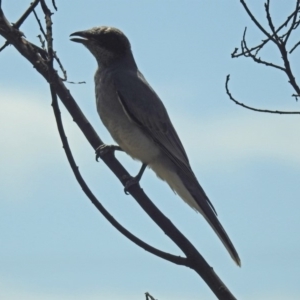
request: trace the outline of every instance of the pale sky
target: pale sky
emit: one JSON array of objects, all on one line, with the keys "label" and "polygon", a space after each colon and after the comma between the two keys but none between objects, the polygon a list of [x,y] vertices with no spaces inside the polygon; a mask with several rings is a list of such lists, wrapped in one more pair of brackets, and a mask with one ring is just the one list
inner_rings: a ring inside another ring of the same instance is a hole
[{"label": "pale sky", "polygon": [[[241,257],[242,268],[236,266],[215,234],[201,216],[191,209],[148,169],[141,181],[142,187],[158,207],[191,241],[238,299],[254,300],[295,300],[300,298],[300,243],[299,239],[300,219],[299,183],[300,161],[299,116],[288,116],[259,114],[237,106],[228,99],[225,90],[226,74],[231,74],[230,88],[234,96],[242,102],[261,108],[289,110],[300,110],[299,105],[290,95],[294,93],[283,74],[243,58],[233,60],[230,55],[235,47],[239,47],[244,28],[248,26],[250,46],[264,38],[252,24],[238,1],[155,1],[112,0],[108,1],[57,1],[58,10],[53,17],[54,45],[71,81],[86,81],[86,85],[67,85],[75,99],[104,142],[113,142],[97,115],[95,106],[93,78],[97,62],[83,46],[69,41],[69,34],[95,26],[108,25],[117,27],[125,33],[131,42],[134,56],[141,71],[163,101],[188,154],[193,170],[217,211],[220,219]],[[147,291],[157,299],[216,299],[200,277],[191,270],[162,260],[144,251],[126,239],[107,222],[90,203],[78,185],[67,162],[55,124],[48,85],[34,69],[11,45],[0,53],[0,238],[0,299],[11,300],[127,299],[134,300],[144,299]],[[101,202],[123,225],[145,241],[165,251],[178,255],[183,255],[138,206],[131,196],[126,196],[120,183],[102,162],[95,163],[94,152],[61,104],[62,115],[67,135],[77,163],[84,177]],[[31,1],[3,1],[3,10],[10,22],[16,21]],[[295,1],[273,0],[271,4],[275,23],[280,24],[291,11]],[[37,44],[38,27],[32,15],[21,28],[29,40]],[[131,174],[135,175],[141,165],[123,154],[117,153]],[[260,19],[264,18],[263,0],[250,6]],[[280,64],[278,52],[269,48],[264,53]],[[300,48],[295,51],[293,62],[299,60]]]}]

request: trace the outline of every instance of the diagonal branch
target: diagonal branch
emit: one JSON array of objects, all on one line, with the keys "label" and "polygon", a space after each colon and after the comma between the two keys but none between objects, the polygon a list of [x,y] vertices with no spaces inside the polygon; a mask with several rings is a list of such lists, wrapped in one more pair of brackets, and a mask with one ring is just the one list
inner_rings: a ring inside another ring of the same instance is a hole
[{"label": "diagonal branch", "polygon": [[55,1],[56,0],[52,0],[52,4],[55,10],[57,11],[57,7]]},{"label": "diagonal branch", "polygon": [[[39,0],[34,0],[30,5],[29,7],[19,19],[18,21],[13,24],[13,27],[17,29],[20,28],[20,27],[27,18],[38,4],[41,1]],[[7,40],[1,48],[0,47],[0,52],[6,48],[9,44],[9,43]],[[0,3],[0,11],[1,9],[1,1]]]},{"label": "diagonal branch", "polygon": [[18,21],[13,24],[13,27],[18,29],[23,23],[31,13],[38,4],[41,1],[39,0],[34,0],[30,5],[29,7],[19,19]]},{"label": "diagonal branch", "polygon": [[251,19],[255,24],[268,38],[268,39],[272,41],[276,44],[276,41],[273,36],[269,34],[257,20],[252,13],[248,7],[244,0],[240,0],[240,1],[247,13]]},{"label": "diagonal branch", "polygon": [[273,35],[274,40],[273,42],[279,47],[281,43],[281,41],[277,34],[277,33],[274,26],[270,12],[270,0],[267,0],[267,3],[265,3],[266,16],[268,21],[269,26],[272,32],[272,37]]},{"label": "diagonal branch", "polygon": [[161,258],[171,262],[178,265],[187,265],[186,258],[176,256],[160,250],[146,243],[138,238],[121,225],[104,207],[94,195],[87,185],[80,173],[73,156],[68,143],[64,130],[61,118],[61,114],[59,108],[57,100],[57,96],[54,87],[50,83],[50,88],[51,92],[53,109],[57,125],[63,146],[65,152],[70,165],[77,180],[80,186],[86,195],[101,214],[121,233],[134,243],[145,250]]},{"label": "diagonal branch", "polygon": [[298,41],[291,49],[289,52],[290,54],[300,45],[300,41]]},{"label": "diagonal branch", "polygon": [[[287,42],[290,36],[290,35],[292,32],[299,24],[299,22],[297,26],[297,17],[299,13],[299,8],[300,0],[297,0],[296,4],[296,8],[295,8],[293,20],[291,25],[286,34],[286,36],[284,40],[284,41],[285,46]],[[290,54],[292,52],[291,50]]]},{"label": "diagonal branch", "polygon": [[[59,67],[63,74],[63,81],[67,81],[67,73],[62,64],[60,60],[55,51],[52,51],[53,58],[55,59],[59,66]],[[34,15],[37,22],[39,26],[39,28],[44,38],[47,39],[47,37],[40,20],[38,17],[38,16],[34,9],[33,11]],[[44,42],[42,39],[41,35],[38,35],[39,38],[42,44],[42,48],[44,43]],[[45,2],[43,2],[42,6],[43,4],[44,9],[46,9],[45,6]],[[53,4],[56,10],[58,9],[55,6],[55,2],[53,2]],[[45,11],[44,12],[45,14]]]},{"label": "diagonal branch", "polygon": [[[80,173],[73,156],[66,136],[64,130],[58,103],[57,99],[57,95],[55,90],[55,86],[51,79],[49,83],[52,100],[52,105],[58,129],[59,133],[67,158],[75,176],[79,184],[86,195],[91,201],[94,205],[111,224],[124,235],[134,243],[142,248],[147,251],[159,257],[179,265],[187,265],[186,259],[179,256],[172,255],[155,248],[144,242],[132,234],[126,229],[115,219],[112,216],[97,199],[87,185]],[[46,22],[47,24],[46,29],[46,33],[48,50],[48,70],[49,78],[53,78],[57,72],[53,68],[53,61],[54,57],[53,46],[51,13],[46,4],[43,0],[41,0],[41,5],[46,17]]]},{"label": "diagonal branch", "polygon": [[[71,94],[55,71],[49,75],[49,69],[48,62],[44,60],[32,44],[22,37],[20,33],[9,24],[1,10],[0,13],[0,34],[12,44],[36,69],[53,87],[53,93],[57,94],[93,148],[96,149],[103,143],[102,141],[83,114]],[[130,190],[131,194],[142,208],[149,216],[163,231],[182,251],[186,256],[186,266],[194,270],[198,275],[202,277],[218,299],[231,300],[236,299],[217,275],[197,250],[190,242],[173,224],[165,215],[160,212],[138,185],[134,185]],[[125,169],[113,155],[107,155],[102,158],[104,162],[125,186],[125,181],[129,174]]]}]

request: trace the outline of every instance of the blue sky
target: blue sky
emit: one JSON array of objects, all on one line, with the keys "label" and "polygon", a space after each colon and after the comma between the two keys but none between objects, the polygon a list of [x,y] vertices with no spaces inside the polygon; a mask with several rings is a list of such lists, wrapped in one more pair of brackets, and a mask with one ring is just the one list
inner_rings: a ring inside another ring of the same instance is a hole
[{"label": "blue sky", "polygon": [[[238,299],[274,300],[294,300],[300,298],[299,183],[300,162],[299,117],[261,114],[240,108],[228,100],[224,86],[226,74],[231,74],[230,89],[237,99],[250,105],[272,109],[299,110],[299,104],[290,96],[293,92],[283,74],[242,58],[233,60],[230,55],[234,48],[239,46],[244,26],[248,26],[249,44],[258,42],[264,37],[252,26],[239,1],[71,1],[57,1],[58,11],[53,17],[55,47],[71,81],[86,81],[85,85],[67,85],[82,109],[105,143],[113,143],[111,138],[100,121],[95,108],[93,77],[97,63],[84,47],[69,41],[69,33],[100,25],[114,26],[123,30],[130,40],[138,66],[165,104],[187,152],[194,171],[217,211],[221,221],[237,249],[242,261],[242,268],[236,267],[217,237],[201,216],[192,210],[148,169],[142,180],[142,187],[155,203],[195,245]],[[156,299],[216,299],[200,277],[189,269],[171,264],[143,251],[120,235],[92,206],[79,187],[69,167],[59,139],[52,111],[49,89],[46,83],[11,46],[0,53],[0,187],[0,298],[9,300],[116,299],[142,299],[148,290]],[[121,185],[104,164],[95,162],[94,152],[61,104],[62,114],[68,138],[79,168],[94,192],[109,211],[125,226],[139,237],[163,250],[180,255],[181,253],[151,221],[130,196],[125,195]],[[272,1],[272,12],[276,23],[284,21],[295,1]],[[10,21],[16,21],[26,7],[26,1],[15,0],[13,4],[3,0],[3,9]],[[39,43],[36,37],[39,33],[35,20],[31,16],[21,28],[29,40]],[[118,156],[132,174],[136,173],[140,166],[121,152]],[[263,1],[256,1],[251,7],[262,21],[264,14]],[[279,63],[278,53],[269,47],[264,53]],[[300,58],[298,49],[293,60]]]}]

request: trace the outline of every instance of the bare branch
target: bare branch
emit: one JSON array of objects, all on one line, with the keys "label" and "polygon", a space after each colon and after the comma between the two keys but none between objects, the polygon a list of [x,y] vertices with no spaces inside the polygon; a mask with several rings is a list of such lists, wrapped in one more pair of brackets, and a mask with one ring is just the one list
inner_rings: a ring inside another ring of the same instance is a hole
[{"label": "bare branch", "polygon": [[36,12],[35,11],[34,9],[33,11],[34,15],[37,22],[39,26],[39,28],[45,39],[47,39],[46,34],[44,30],[40,20]]},{"label": "bare branch", "polygon": [[55,10],[57,11],[57,7],[55,1],[56,0],[52,0],[52,4]]},{"label": "bare branch", "polygon": [[230,99],[231,100],[236,104],[243,107],[248,109],[251,110],[258,112],[268,113],[277,114],[300,114],[300,110],[299,112],[295,111],[282,111],[274,110],[260,109],[252,107],[251,107],[240,102],[233,98],[232,94],[230,92],[228,85],[230,79],[230,75],[227,75],[225,84],[226,92]]},{"label": "bare branch", "polygon": [[246,39],[246,29],[248,28],[245,28],[242,41],[241,44],[242,50],[244,54],[245,57],[249,57],[253,59],[256,63],[263,64],[267,66],[273,67],[285,72],[285,69],[282,67],[269,62],[263,60],[259,57],[258,59],[256,56],[256,55],[258,51],[257,50],[255,55],[254,55],[247,46]]},{"label": "bare branch", "polygon": [[[47,38],[49,54],[46,61],[43,59],[34,46],[21,36],[20,32],[12,27],[6,19],[2,11],[0,11],[0,34],[6,39],[28,60],[29,60],[39,73],[50,83],[53,88],[52,93],[57,94],[93,148],[96,149],[103,143],[102,141],[83,114],[67,88],[66,88],[61,79],[57,74],[55,70],[50,70],[49,66],[53,58],[53,54],[51,28],[51,17],[47,18]],[[140,187],[139,185],[133,185],[130,190],[131,195],[135,198],[138,203],[149,216],[163,231],[182,251],[186,256],[186,266],[194,270],[198,275],[202,277],[218,299],[231,300],[237,299],[231,293],[214,271],[208,264],[194,246],[190,242],[173,224],[169,219],[165,217],[151,201]],[[107,154],[101,158],[117,177],[124,186],[129,174],[114,156]],[[43,9],[49,17],[45,1],[41,1],[41,5],[45,5]],[[182,262],[182,257],[177,261]]]},{"label": "bare branch", "polygon": [[297,95],[300,95],[300,88],[296,81],[296,79],[292,71],[288,56],[288,53],[284,44],[282,44],[279,48],[280,54],[281,52],[282,59],[284,63],[285,72],[289,80],[290,85],[293,87],[296,92]]},{"label": "bare branch", "polygon": [[[241,3],[253,22],[267,37],[262,43],[252,48],[248,48],[246,41],[246,28],[245,28],[241,44],[241,51],[239,54],[237,47],[231,55],[233,59],[240,56],[249,57],[257,63],[261,64],[281,70],[286,74],[289,83],[293,88],[296,93],[292,95],[297,100],[300,94],[300,88],[292,71],[289,59],[289,55],[300,45],[300,41],[295,44],[288,53],[286,46],[288,40],[291,35],[292,31],[296,29],[300,24],[300,20],[297,20],[299,15],[300,10],[299,3],[300,5],[300,0],[296,0],[296,8],[288,17],[285,22],[276,29],[273,23],[270,11],[270,0],[268,0],[265,4],[266,17],[271,30],[271,34],[268,33],[255,18],[247,6],[244,0],[240,0]],[[280,66],[271,62],[266,61],[257,56],[258,52],[271,40],[274,42],[279,51],[283,62],[283,66]],[[289,112],[273,111],[253,108],[237,101],[231,96],[227,87],[229,77],[227,77],[226,86],[227,93],[232,101],[239,105],[252,110],[263,112],[282,114],[298,114],[298,112]],[[290,24],[290,25],[287,31],[283,34],[279,35],[279,31]]]},{"label": "bare branch", "polygon": [[[300,0],[297,0],[296,4],[296,8],[295,8],[293,20],[291,25],[286,34],[286,36],[284,40],[284,42],[285,46],[290,36],[291,32],[295,29],[296,29],[299,24],[299,22],[297,22],[297,17],[299,12],[299,8]],[[292,50],[290,53],[293,52]]]},{"label": "bare branch", "polygon": [[[296,12],[294,10],[293,13],[288,16],[285,22],[282,23],[275,32],[278,33],[285,27],[286,27],[291,20],[294,16]],[[257,54],[259,50],[263,48],[270,40],[268,37],[267,39],[263,40],[262,43],[256,46],[249,49],[249,51],[253,52],[254,51],[256,50],[256,54]],[[245,56],[244,55],[248,53],[246,53],[240,52],[242,53],[237,53],[238,49],[239,48],[235,48],[234,52],[231,54],[232,58],[236,58],[241,56]],[[282,39],[284,35],[282,35],[281,37]],[[271,36],[274,37],[274,35]]]},{"label": "bare branch", "polygon": [[[53,51],[52,56],[53,54],[53,57],[57,62],[59,66],[59,67],[63,74],[63,78],[62,79],[63,81],[67,81],[67,73],[62,64],[58,56],[57,55],[56,51]],[[47,36],[44,30],[40,20],[38,17],[34,9],[33,12],[39,26],[39,28],[45,39],[47,39]],[[44,44],[44,42],[41,37],[41,35],[38,35],[39,38],[42,44],[42,48]],[[42,6],[45,10],[45,1],[41,2]],[[50,16],[51,18],[51,14],[52,14],[48,8],[47,12]],[[49,19],[49,15],[47,18]],[[52,4],[55,5],[55,3]],[[57,11],[57,8],[56,9]],[[45,14],[45,11],[44,12]]]},{"label": "bare branch", "polygon": [[268,33],[263,27],[256,19],[249,9],[244,0],[240,0],[240,1],[247,13],[251,19],[255,24],[268,38],[268,39],[272,41],[276,44],[276,41],[273,36]]},{"label": "bare branch", "polygon": [[147,300],[158,300],[156,299],[147,292],[145,293],[146,299]]},{"label": "bare branch", "polygon": [[20,18],[17,22],[13,24],[13,27],[17,29],[20,28],[20,27],[27,18],[38,4],[41,1],[39,0],[34,0],[30,5],[29,7]]},{"label": "bare branch", "polygon": [[74,84],[86,84],[86,82],[84,81],[77,82],[71,81],[66,81],[67,83]]},{"label": "bare branch", "polygon": [[84,180],[80,173],[78,166],[77,166],[73,156],[66,136],[64,130],[61,118],[61,114],[59,108],[56,93],[54,87],[50,83],[50,87],[52,99],[52,104],[55,117],[60,137],[62,141],[63,147],[70,165],[77,180],[80,186],[86,195],[101,214],[121,233],[131,241],[140,247],[152,254],[178,265],[187,265],[187,261],[185,257],[176,256],[160,250],[146,243],[138,238],[121,225],[104,207],[94,195]]},{"label": "bare branch", "polygon": [[265,3],[266,16],[268,21],[269,26],[272,32],[272,36],[274,40],[272,40],[278,47],[281,43],[281,41],[279,37],[278,36],[273,23],[270,13],[270,0],[267,0],[267,3]]},{"label": "bare branch", "polygon": [[[67,81],[67,72],[64,68],[58,56],[57,57],[57,53],[55,50],[53,53],[54,58],[58,64],[60,69],[61,70],[63,74],[63,78],[62,79],[63,81]],[[86,82],[82,82],[80,83],[84,83]]]},{"label": "bare branch", "polygon": [[[18,21],[13,24],[13,27],[17,29],[20,28],[20,27],[27,18],[37,5],[40,1],[41,0],[36,0],[32,2],[29,7],[19,19]],[[7,40],[4,45],[0,48],[0,52],[4,49],[9,45],[9,42]],[[0,3],[0,10],[1,8],[1,1]]]},{"label": "bare branch", "polygon": [[39,38],[41,45],[42,49],[45,50],[45,39],[44,41],[41,35],[36,36]]},{"label": "bare branch", "polygon": [[290,54],[300,45],[300,41],[298,41],[291,49],[289,52]]},{"label": "bare branch", "polygon": [[297,102],[298,100],[298,99],[300,96],[300,95],[294,94],[292,94],[292,98],[293,96],[296,100]]},{"label": "bare branch", "polygon": [[[70,148],[68,142],[67,138],[65,134],[62,121],[57,99],[54,82],[49,79],[49,83],[52,100],[52,105],[58,129],[67,158],[77,180],[82,189],[90,200],[95,206],[115,228],[119,230],[120,232],[137,245],[141,247],[145,250],[159,257],[179,265],[187,265],[187,260],[179,256],[172,255],[155,248],[144,242],[132,234],[113,218],[93,194],[87,185],[82,177],[76,164]],[[54,54],[53,47],[52,28],[51,13],[46,4],[43,0],[41,0],[41,4],[46,17],[47,29],[47,45],[49,55],[48,64],[48,70],[49,78],[53,78],[56,74],[56,72],[53,68],[53,64]]]}]

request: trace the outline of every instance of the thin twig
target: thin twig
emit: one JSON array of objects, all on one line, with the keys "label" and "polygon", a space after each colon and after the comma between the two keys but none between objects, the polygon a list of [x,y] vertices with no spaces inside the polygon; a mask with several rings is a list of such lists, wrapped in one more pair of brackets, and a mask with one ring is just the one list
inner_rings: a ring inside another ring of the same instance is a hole
[{"label": "thin twig", "polygon": [[232,94],[230,92],[228,85],[230,79],[230,75],[227,75],[226,80],[225,86],[227,95],[229,96],[230,100],[231,100],[236,104],[243,107],[253,111],[266,113],[279,114],[300,114],[300,112],[294,111],[282,111],[274,110],[260,109],[252,107],[251,107],[240,102],[233,98]]},{"label": "thin twig", "polygon": [[285,72],[285,69],[282,67],[278,65],[262,60],[260,57],[258,58],[253,54],[247,46],[246,39],[246,29],[247,29],[246,27],[244,33],[243,38],[241,44],[242,49],[245,54],[245,55],[243,56],[252,58],[256,63],[263,64],[270,67],[273,67]]},{"label": "thin twig", "polygon": [[55,10],[57,11],[57,7],[55,1],[56,0],[52,0],[52,4]]},{"label": "thin twig", "polygon": [[45,50],[45,40],[43,40],[41,35],[37,35],[38,39],[39,38],[41,45],[42,49]]},{"label": "thin twig", "polygon": [[159,300],[157,299],[156,299],[147,292],[145,293],[146,299],[147,300]]},{"label": "thin twig", "polygon": [[265,4],[266,15],[270,29],[271,29],[273,40],[272,40],[278,47],[281,43],[281,41],[280,38],[278,36],[273,23],[270,13],[270,0],[267,0],[267,2]]},{"label": "thin twig", "polygon": [[63,74],[63,78],[62,79],[63,81],[67,81],[67,72],[64,68],[58,56],[57,55],[56,51],[54,51],[53,54],[54,58],[58,64],[60,69],[61,70]]},{"label": "thin twig", "polygon": [[296,92],[297,95],[300,95],[300,88],[296,81],[296,79],[293,72],[292,71],[289,59],[287,50],[286,49],[285,44],[280,44],[282,45],[278,46],[284,64],[285,72],[288,78],[288,81],[293,88]]},{"label": "thin twig", "polygon": [[77,82],[71,81],[64,81],[71,84],[86,84],[86,82],[84,81]]},{"label": "thin twig", "polygon": [[268,39],[272,41],[276,44],[276,41],[273,36],[269,34],[257,20],[249,9],[247,5],[244,0],[240,0],[240,1],[247,13],[251,19],[255,24],[268,38]]},{"label": "thin twig", "polygon": [[289,52],[290,54],[300,45],[300,41],[298,41],[291,49]]},{"label": "thin twig", "polygon": [[34,15],[39,26],[39,28],[45,39],[47,39],[47,37],[42,25],[40,19],[38,17],[37,12],[36,14],[35,10],[33,10]]},{"label": "thin twig", "polygon": [[300,95],[294,94],[292,94],[292,98],[293,96],[296,100],[297,102],[298,100],[298,99],[300,96]]},{"label": "thin twig", "polygon": [[[295,11],[293,11],[293,13],[288,16],[285,22],[282,23],[275,32],[278,33],[279,33],[280,30],[287,26],[287,25],[294,16],[295,15]],[[262,43],[256,46],[249,49],[251,52],[256,50],[256,54],[257,54],[259,50],[263,48],[270,40],[268,37],[267,39],[263,40]],[[240,52],[242,53],[237,53],[238,49],[239,48],[235,48],[235,49],[232,54],[231,53],[232,58],[236,58],[240,56],[242,56],[246,53]],[[272,37],[274,37],[273,34]],[[281,38],[283,37],[282,35]]]},{"label": "thin twig", "polygon": [[[55,51],[52,51],[52,54],[51,54],[53,57],[57,62],[59,66],[59,67],[63,74],[63,78],[62,79],[63,81],[67,81],[67,73],[62,64],[60,60]],[[39,26],[40,30],[45,38],[46,40],[47,38],[47,37],[40,20],[37,15],[35,11],[33,11],[36,19]],[[46,17],[49,21],[49,15],[51,18],[51,14],[52,14],[49,9],[47,10],[46,10],[48,15],[46,15]],[[43,6],[45,10],[45,2],[43,2],[45,1],[41,2],[42,8]],[[56,10],[57,10],[56,6],[54,1],[53,4]],[[42,37],[38,36],[40,39],[41,41],[41,38]],[[45,14],[45,11],[44,12]]]},{"label": "thin twig", "polygon": [[[19,19],[17,22],[13,23],[13,27],[16,29],[20,28],[20,27],[27,18],[37,5],[38,4],[40,0],[35,0],[35,1],[31,3],[29,7]],[[0,47],[0,52],[6,48],[9,44],[9,43],[7,40],[1,48]],[[1,1],[0,3],[0,10],[1,8]]]},{"label": "thin twig", "polygon": [[[276,29],[273,23],[270,11],[270,0],[265,3],[266,19],[267,17],[268,24],[271,30],[271,34],[266,31],[257,20],[251,12],[247,6],[244,0],[240,0],[241,3],[253,22],[267,37],[263,42],[255,47],[249,49],[246,42],[246,28],[245,28],[243,36],[241,43],[241,53],[238,53],[238,49],[236,47],[231,56],[234,58],[241,56],[248,57],[252,58],[256,63],[264,64],[264,65],[278,69],[284,72],[288,78],[288,81],[296,92],[293,96],[297,100],[300,94],[300,88],[292,71],[289,59],[289,55],[300,45],[300,42],[296,43],[288,53],[286,46],[288,40],[291,35],[292,30],[294,30],[299,26],[300,20],[296,20],[299,14],[300,6],[299,8],[300,0],[297,0],[295,9],[292,14],[290,14],[284,23]],[[271,40],[274,42],[278,49],[280,53],[283,63],[283,67],[263,60],[259,57],[257,57],[258,52],[266,45],[266,43]],[[227,87],[229,77],[227,77],[226,83],[226,87],[227,93],[232,101],[233,101],[237,104],[249,109],[257,111],[264,112],[282,114],[298,114],[298,112],[289,112],[266,110],[262,109],[258,109],[245,105],[235,100],[231,95]],[[283,27],[288,25],[292,21],[286,33],[279,35],[278,34]]]},{"label": "thin twig", "polygon": [[[292,23],[290,27],[287,32],[284,42],[285,46],[289,38],[291,33],[299,24],[299,21],[297,25],[296,24],[297,18],[299,11],[299,6],[300,0],[297,0],[296,5],[295,11],[293,12],[295,12]],[[292,52],[291,50],[290,54]]]}]

